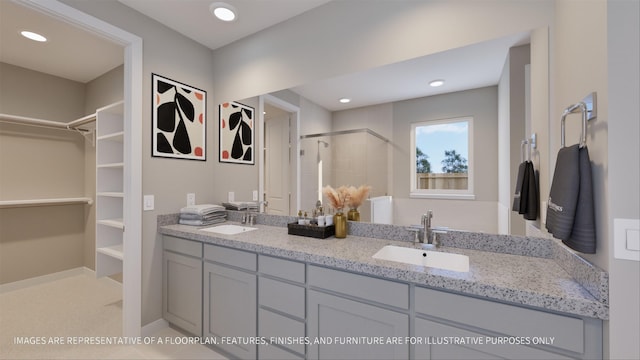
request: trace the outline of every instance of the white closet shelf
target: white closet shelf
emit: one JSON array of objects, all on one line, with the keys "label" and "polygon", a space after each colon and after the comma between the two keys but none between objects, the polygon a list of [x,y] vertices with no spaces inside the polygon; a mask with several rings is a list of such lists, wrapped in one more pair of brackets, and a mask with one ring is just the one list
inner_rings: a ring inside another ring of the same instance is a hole
[{"label": "white closet shelf", "polygon": [[97,138],[98,141],[105,141],[105,140],[117,142],[122,143],[124,142],[124,133],[122,130],[121,132],[111,133],[113,134],[102,135],[98,137]]},{"label": "white closet shelf", "polygon": [[113,245],[113,246],[97,248],[96,250],[97,252],[117,259],[122,260],[123,260],[123,247],[122,243],[117,245]]},{"label": "white closet shelf", "polygon": [[122,198],[124,197],[124,193],[122,192],[99,192],[95,195],[99,196],[108,197],[117,197]]},{"label": "white closet shelf", "polygon": [[124,167],[124,163],[123,162],[119,162],[117,163],[111,163],[101,164],[97,165],[97,168],[122,168]]},{"label": "white closet shelf", "polygon": [[123,219],[105,219],[101,220],[97,220],[96,222],[103,225],[121,229],[124,229],[124,224]]},{"label": "white closet shelf", "polygon": [[80,204],[87,204],[91,205],[93,203],[93,199],[88,197],[77,197],[75,198],[56,198],[38,199],[16,200],[4,200],[0,201],[0,208],[15,208],[24,207],[47,206],[65,205]]}]

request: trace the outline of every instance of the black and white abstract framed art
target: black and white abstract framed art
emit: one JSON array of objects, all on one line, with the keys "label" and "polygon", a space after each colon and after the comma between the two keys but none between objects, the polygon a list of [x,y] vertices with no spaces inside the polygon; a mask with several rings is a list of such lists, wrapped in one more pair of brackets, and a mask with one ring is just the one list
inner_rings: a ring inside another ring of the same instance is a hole
[{"label": "black and white abstract framed art", "polygon": [[152,126],[152,156],[206,161],[206,91],[166,78],[156,74],[152,74],[153,89]]},{"label": "black and white abstract framed art", "polygon": [[255,137],[255,122],[254,120],[255,112],[254,108],[237,102],[229,102],[219,105],[219,112],[220,116],[219,129],[220,146],[219,157],[219,162],[255,165],[255,153],[254,149]]}]

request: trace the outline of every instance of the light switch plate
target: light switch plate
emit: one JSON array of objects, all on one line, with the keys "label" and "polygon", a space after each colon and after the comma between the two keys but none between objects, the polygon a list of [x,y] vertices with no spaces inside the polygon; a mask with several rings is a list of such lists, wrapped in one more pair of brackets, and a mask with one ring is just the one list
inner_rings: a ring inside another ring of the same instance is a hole
[{"label": "light switch plate", "polygon": [[144,195],[143,200],[143,211],[147,211],[154,210],[154,195]]},{"label": "light switch plate", "polygon": [[228,192],[228,202],[234,202],[235,200],[235,193],[231,191],[232,192]]},{"label": "light switch plate", "polygon": [[257,190],[253,190],[252,197],[252,201],[258,201],[258,192]]},{"label": "light switch plate", "polygon": [[640,219],[624,219],[616,218],[614,221],[614,258],[618,259],[622,259],[640,261],[640,238]]},{"label": "light switch plate", "polygon": [[196,204],[195,197],[195,193],[187,193],[187,206],[192,206]]}]

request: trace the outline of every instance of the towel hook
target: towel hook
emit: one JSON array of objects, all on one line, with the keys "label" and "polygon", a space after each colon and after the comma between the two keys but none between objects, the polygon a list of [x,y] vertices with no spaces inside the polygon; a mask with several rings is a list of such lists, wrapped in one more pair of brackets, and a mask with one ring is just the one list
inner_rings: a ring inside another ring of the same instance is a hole
[{"label": "towel hook", "polygon": [[[528,140],[522,140],[521,143],[521,163],[525,161],[525,160],[529,161],[531,157],[530,152],[530,147],[528,146],[529,142]],[[526,149],[525,147],[526,145]]]},{"label": "towel hook", "polygon": [[[521,143],[521,151],[520,156],[521,162],[527,161],[531,161],[533,150],[537,148],[537,134],[533,133],[529,139],[522,140]],[[526,151],[525,148],[525,144],[526,146]]]},{"label": "towel hook", "polygon": [[575,112],[579,109],[581,113],[582,117],[582,124],[581,135],[579,145],[580,149],[586,146],[586,132],[588,116],[588,112],[587,105],[583,102],[579,102],[565,109],[562,115],[561,120],[561,147],[564,148],[565,146],[565,122],[566,116],[570,114]]}]

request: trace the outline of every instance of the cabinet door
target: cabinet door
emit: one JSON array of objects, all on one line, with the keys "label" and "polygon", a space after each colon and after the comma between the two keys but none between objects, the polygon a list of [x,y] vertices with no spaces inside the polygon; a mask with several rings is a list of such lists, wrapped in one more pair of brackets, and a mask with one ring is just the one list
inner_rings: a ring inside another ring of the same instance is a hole
[{"label": "cabinet door", "polygon": [[205,337],[215,337],[219,348],[231,354],[233,358],[250,359],[256,358],[258,346],[250,341],[256,337],[257,331],[257,283],[255,274],[210,263],[204,262],[204,327],[203,332]]},{"label": "cabinet door", "polygon": [[415,345],[415,359],[466,359],[473,360],[498,359],[570,359],[560,355],[518,344],[508,344],[509,340],[514,341],[526,341],[526,338],[510,337],[503,337],[501,342],[499,337],[491,336],[419,318],[415,319],[415,334],[414,339],[419,343]]},{"label": "cabinet door", "polygon": [[164,251],[163,260],[163,317],[169,322],[197,336],[201,336],[202,332],[202,260],[166,251]]},{"label": "cabinet door", "polygon": [[[407,359],[409,355],[409,345],[403,344],[386,344],[387,338],[406,338],[409,334],[409,315],[337,296],[309,290],[308,303],[308,330],[311,344],[308,353],[310,359]],[[383,344],[374,344],[382,339]]]}]

